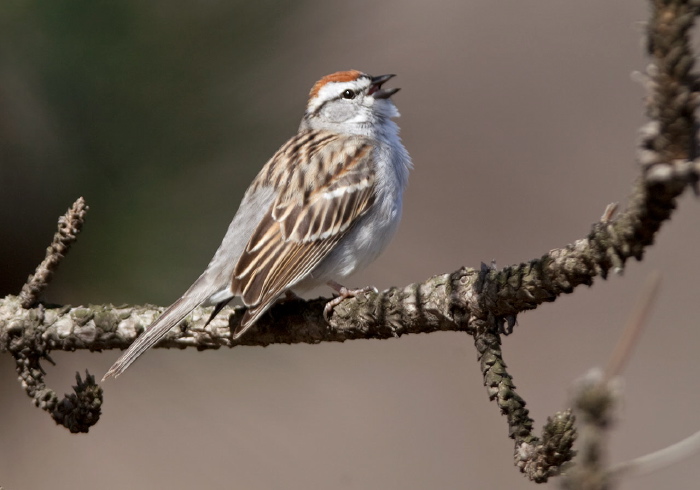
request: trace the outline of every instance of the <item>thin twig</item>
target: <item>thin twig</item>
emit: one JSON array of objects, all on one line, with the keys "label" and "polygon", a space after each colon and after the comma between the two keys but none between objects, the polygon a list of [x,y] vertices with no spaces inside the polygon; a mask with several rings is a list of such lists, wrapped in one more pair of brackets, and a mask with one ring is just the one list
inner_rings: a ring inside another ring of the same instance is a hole
[{"label": "thin twig", "polygon": [[599,490],[612,488],[613,479],[616,475],[609,469],[607,449],[609,433],[614,424],[614,413],[621,397],[620,381],[619,375],[630,357],[648,317],[654,301],[658,294],[662,274],[654,270],[647,279],[644,288],[629,317],[625,327],[611,356],[605,371],[593,370],[575,384],[572,401],[579,424],[579,445],[577,463],[561,482],[561,488],[568,490]]},{"label": "thin twig", "polygon": [[612,203],[607,205],[602,216],[601,215],[600,221],[604,223],[609,223],[613,218],[619,207],[618,203]]},{"label": "thin twig", "polygon": [[45,258],[36,269],[34,274],[30,276],[20,292],[19,296],[22,307],[30,308],[38,303],[41,293],[46,289],[61,261],[69,251],[70,247],[77,239],[77,234],[81,231],[88,208],[83,197],[79,197],[64,215],[58,219],[58,229],[54,236],[51,244],[47,249]]},{"label": "thin twig", "polygon": [[634,347],[641,335],[641,332],[648,318],[652,307],[658,295],[661,279],[661,273],[658,271],[653,271],[647,279],[642,293],[635,306],[630,314],[623,332],[614,350],[604,371],[603,382],[606,382],[619,375],[631,356]]},{"label": "thin twig", "polygon": [[611,470],[612,476],[616,478],[631,476],[639,476],[657,471],[677,463],[700,451],[700,430],[690,436],[678,442],[660,450],[615,466]]}]

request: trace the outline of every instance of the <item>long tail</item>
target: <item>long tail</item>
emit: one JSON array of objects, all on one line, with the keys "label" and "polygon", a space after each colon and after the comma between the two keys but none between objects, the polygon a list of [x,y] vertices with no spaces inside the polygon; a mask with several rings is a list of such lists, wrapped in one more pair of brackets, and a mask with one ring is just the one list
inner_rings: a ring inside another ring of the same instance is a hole
[{"label": "long tail", "polygon": [[202,287],[198,280],[183,296],[165,310],[161,316],[150,325],[144,333],[135,340],[127,350],[119,358],[104,376],[102,382],[110,377],[117,377],[121,374],[141,355],[161,339],[193,310],[204,302],[211,294],[208,288]]}]

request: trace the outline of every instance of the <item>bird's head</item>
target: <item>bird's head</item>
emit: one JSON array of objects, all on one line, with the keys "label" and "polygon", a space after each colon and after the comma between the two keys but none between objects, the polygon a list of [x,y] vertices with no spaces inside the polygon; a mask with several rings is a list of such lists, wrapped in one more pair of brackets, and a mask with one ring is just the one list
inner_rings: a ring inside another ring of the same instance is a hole
[{"label": "bird's head", "polygon": [[372,135],[377,128],[393,117],[398,117],[399,113],[390,98],[399,88],[385,89],[381,85],[396,75],[371,76],[355,70],[334,73],[325,76],[312,87],[302,125],[302,129],[324,129],[342,133]]}]

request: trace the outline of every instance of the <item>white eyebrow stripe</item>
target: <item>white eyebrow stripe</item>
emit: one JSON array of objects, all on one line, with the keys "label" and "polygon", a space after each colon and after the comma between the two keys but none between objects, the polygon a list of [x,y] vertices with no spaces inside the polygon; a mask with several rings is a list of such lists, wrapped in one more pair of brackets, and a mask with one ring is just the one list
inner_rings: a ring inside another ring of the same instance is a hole
[{"label": "white eyebrow stripe", "polygon": [[358,78],[360,79],[344,82],[330,82],[321,87],[315,98],[309,101],[308,110],[312,113],[325,102],[338,98],[341,93],[346,89],[350,89],[361,92],[367,89],[371,83],[370,78]]}]

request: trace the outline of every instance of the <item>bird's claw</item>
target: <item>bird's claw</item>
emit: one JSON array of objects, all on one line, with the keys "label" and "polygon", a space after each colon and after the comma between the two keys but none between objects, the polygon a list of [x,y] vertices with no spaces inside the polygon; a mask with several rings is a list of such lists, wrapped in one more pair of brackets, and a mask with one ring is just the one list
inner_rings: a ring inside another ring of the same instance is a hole
[{"label": "bird's claw", "polygon": [[330,321],[330,316],[336,306],[343,302],[345,299],[352,298],[360,294],[370,292],[378,293],[378,289],[376,287],[370,286],[362,288],[353,289],[349,289],[336,283],[333,285],[329,284],[338,292],[338,296],[327,302],[324,307],[323,314],[326,321]]}]

